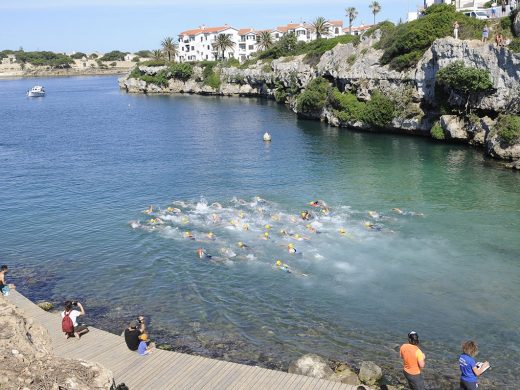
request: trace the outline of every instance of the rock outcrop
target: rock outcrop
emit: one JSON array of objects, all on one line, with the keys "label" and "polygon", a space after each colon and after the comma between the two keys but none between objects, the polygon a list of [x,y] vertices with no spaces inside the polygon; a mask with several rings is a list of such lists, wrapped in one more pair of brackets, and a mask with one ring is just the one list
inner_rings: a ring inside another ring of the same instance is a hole
[{"label": "rock outcrop", "polygon": [[317,355],[313,354],[308,354],[301,357],[295,361],[290,364],[288,371],[290,373],[309,376],[320,379],[328,379],[333,376],[334,372],[328,365],[328,361]]},{"label": "rock outcrop", "polygon": [[64,359],[53,356],[50,336],[45,328],[26,316],[24,312],[8,302],[4,297],[0,296],[0,388],[25,390],[32,389],[60,389],[69,390],[114,389],[114,379],[111,372],[98,364],[77,360]]},{"label": "rock outcrop", "polygon": [[373,385],[377,382],[382,378],[382,369],[373,362],[369,361],[363,361],[360,366],[359,379],[364,383],[369,385]]},{"label": "rock outcrop", "polygon": [[[480,42],[459,40],[449,37],[436,40],[414,68],[400,72],[379,63],[383,52],[373,46],[380,38],[380,32],[376,31],[371,36],[363,37],[358,44],[349,43],[337,45],[317,59],[303,55],[272,60],[262,60],[244,69],[233,67],[216,67],[221,82],[218,87],[206,85],[203,80],[203,67],[194,66],[193,77],[186,81],[170,79],[167,85],[160,86],[133,78],[123,78],[119,80],[120,87],[131,93],[188,93],[212,95],[230,95],[272,98],[285,103],[300,116],[325,121],[334,126],[358,128],[364,130],[374,130],[372,126],[357,120],[341,120],[330,106],[315,112],[298,112],[296,97],[315,77],[323,77],[330,81],[342,91],[353,92],[360,101],[368,101],[376,91],[397,99],[406,97],[406,103],[396,109],[395,118],[385,126],[385,130],[428,136],[435,121],[439,120],[447,140],[461,142],[483,148],[488,155],[498,159],[515,160],[520,158],[518,151],[519,145],[502,145],[493,130],[494,119],[499,113],[520,115],[520,56],[505,48],[499,48],[494,45]],[[493,84],[493,90],[486,94],[482,93],[468,98],[452,91],[447,102],[463,111],[480,113],[481,118],[472,116],[470,124],[467,115],[440,115],[436,93],[436,73],[442,68],[456,61],[463,61],[466,66],[488,70]],[[139,67],[142,73],[151,76],[166,68],[162,67]],[[520,23],[519,14],[515,20],[515,26]]]},{"label": "rock outcrop", "polygon": [[513,30],[516,37],[520,37],[520,12],[517,12],[517,13],[513,22]]}]

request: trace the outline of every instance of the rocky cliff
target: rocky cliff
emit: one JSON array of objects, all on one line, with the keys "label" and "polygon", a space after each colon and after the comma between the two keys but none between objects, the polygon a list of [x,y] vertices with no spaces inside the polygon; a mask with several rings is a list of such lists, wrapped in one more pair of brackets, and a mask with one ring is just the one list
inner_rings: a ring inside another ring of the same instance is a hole
[{"label": "rocky cliff", "polygon": [[[379,63],[383,52],[373,46],[381,38],[378,30],[369,37],[364,38],[358,43],[339,44],[316,60],[303,55],[258,62],[244,69],[233,67],[219,68],[220,86],[205,85],[202,68],[195,66],[193,76],[185,82],[171,77],[167,83],[161,86],[135,78],[128,77],[120,79],[120,87],[132,93],[187,93],[266,97],[285,102],[294,111],[306,117],[324,120],[335,126],[353,127],[370,130],[374,127],[357,120],[341,120],[330,107],[305,115],[298,111],[295,97],[305,89],[311,80],[322,76],[343,92],[354,93],[359,101],[369,101],[376,91],[401,101],[392,121],[383,127],[387,130],[418,134],[429,136],[435,121],[440,124],[443,134],[439,138],[454,142],[463,142],[483,148],[489,156],[514,161],[520,159],[520,144],[505,144],[494,129],[496,116],[503,113],[520,115],[520,56],[507,49],[475,41],[456,40],[450,37],[436,40],[414,68],[400,72]],[[493,88],[487,93],[474,94],[469,98],[453,91],[447,96],[447,103],[453,107],[460,107],[459,121],[441,120],[441,110],[436,89],[436,77],[438,70],[456,61],[462,61],[466,67],[489,70]],[[166,68],[157,67],[141,69],[142,73],[152,75]],[[467,119],[470,111],[472,120]]]},{"label": "rocky cliff", "polygon": [[114,389],[114,380],[111,372],[96,363],[59,358],[52,355],[51,339],[46,329],[27,316],[23,311],[17,308],[0,295],[0,388],[21,390],[36,389],[61,389],[65,390]]}]

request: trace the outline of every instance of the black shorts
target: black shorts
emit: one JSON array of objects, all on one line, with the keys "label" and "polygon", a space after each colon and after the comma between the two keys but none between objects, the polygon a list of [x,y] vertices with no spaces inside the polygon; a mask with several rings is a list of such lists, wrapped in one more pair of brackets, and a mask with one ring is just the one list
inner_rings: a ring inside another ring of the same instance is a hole
[{"label": "black shorts", "polygon": [[477,390],[478,388],[478,383],[476,382],[469,382],[461,380],[460,383],[460,390]]},{"label": "black shorts", "polygon": [[408,382],[409,386],[411,390],[423,390],[425,389],[424,378],[422,374],[414,375],[409,374],[405,371],[403,371],[404,375]]},{"label": "black shorts", "polygon": [[88,330],[88,327],[84,325],[81,325],[74,327],[74,333],[78,333],[83,331]]}]

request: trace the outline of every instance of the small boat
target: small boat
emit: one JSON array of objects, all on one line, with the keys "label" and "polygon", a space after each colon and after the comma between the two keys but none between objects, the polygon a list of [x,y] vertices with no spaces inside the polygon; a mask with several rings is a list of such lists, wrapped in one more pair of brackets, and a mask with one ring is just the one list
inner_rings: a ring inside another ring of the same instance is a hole
[{"label": "small boat", "polygon": [[45,96],[45,91],[43,87],[44,86],[34,86],[32,89],[27,91],[27,96],[30,97],[41,97]]},{"label": "small boat", "polygon": [[267,142],[270,142],[271,140],[271,136],[267,131],[263,136],[263,140]]}]

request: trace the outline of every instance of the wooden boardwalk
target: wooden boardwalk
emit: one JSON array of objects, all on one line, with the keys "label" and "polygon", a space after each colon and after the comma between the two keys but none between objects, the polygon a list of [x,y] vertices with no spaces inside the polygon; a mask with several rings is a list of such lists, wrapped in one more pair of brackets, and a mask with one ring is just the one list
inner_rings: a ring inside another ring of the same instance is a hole
[{"label": "wooden boardwalk", "polygon": [[27,315],[40,322],[49,332],[52,338],[54,355],[66,358],[76,358],[99,363],[112,371],[118,384],[123,382],[132,390],[191,389],[219,389],[242,390],[256,389],[261,390],[271,389],[284,390],[357,390],[355,386],[288,373],[212,359],[193,355],[161,350],[155,350],[151,355],[141,356],[127,348],[123,337],[91,327],[90,332],[80,340],[72,339],[66,340],[61,331],[61,320],[57,314],[45,312],[18,292],[12,291],[9,301],[25,311]]}]

